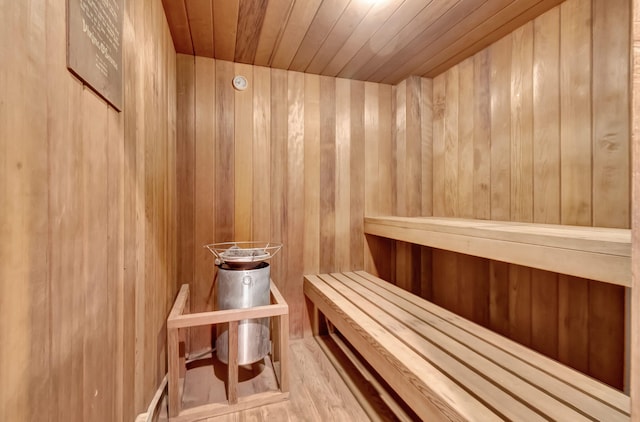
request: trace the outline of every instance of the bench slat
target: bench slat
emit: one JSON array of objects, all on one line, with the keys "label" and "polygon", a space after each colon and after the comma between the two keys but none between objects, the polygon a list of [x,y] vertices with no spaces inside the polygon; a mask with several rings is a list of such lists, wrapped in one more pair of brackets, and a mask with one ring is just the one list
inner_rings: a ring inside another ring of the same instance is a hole
[{"label": "bench slat", "polygon": [[510,340],[492,331],[479,326],[472,322],[413,294],[389,283],[364,271],[357,271],[353,273],[372,283],[430,312],[437,312],[444,320],[496,348],[527,363],[544,374],[550,375],[562,382],[576,389],[613,407],[622,413],[628,415],[630,407],[630,400],[629,396],[619,391],[558,362],[546,357],[535,351]]},{"label": "bench slat", "polygon": [[[369,309],[369,316],[384,327],[396,337],[395,342],[387,345],[393,353],[393,345],[398,343],[408,345],[420,355],[420,359],[429,362],[480,400],[508,420],[542,421],[546,419],[500,388],[485,377],[467,366],[455,358],[456,354],[470,363],[478,365],[479,356],[462,351],[460,347],[453,342],[440,339],[434,339],[427,333],[428,340],[401,321],[386,313],[394,313],[398,317],[398,308],[381,298],[379,304],[374,304],[350,289],[345,284],[345,280],[338,280],[339,274],[333,274],[330,276],[320,275],[323,280],[364,312]],[[581,415],[562,407],[558,407],[556,413],[550,406],[547,415],[557,420],[588,420]],[[533,395],[542,393],[517,381],[516,383],[513,376],[500,379],[510,388],[529,387],[527,393]],[[493,366],[492,370],[499,371],[498,367],[485,359],[482,364]],[[435,345],[443,340],[446,352]],[[430,327],[419,327],[428,331]],[[551,402],[553,398],[546,397]],[[414,317],[414,322],[419,323]]]},{"label": "bench slat", "polygon": [[320,310],[348,339],[389,384],[414,410],[423,420],[438,420],[444,417],[456,421],[472,420],[493,421],[502,420],[494,413],[431,365],[425,363],[415,352],[405,345],[396,346],[391,354],[385,346],[394,342],[394,338],[389,332],[328,286],[318,276],[305,276],[304,289],[305,294]]},{"label": "bench slat", "polygon": [[630,398],[620,392],[408,292],[365,272],[352,272],[305,276],[304,292],[315,305],[352,344],[389,384],[423,419],[480,420],[496,420],[502,418],[516,420],[590,420],[629,421]]},{"label": "bench slat", "polygon": [[[340,277],[346,277],[358,285],[357,290],[360,294],[376,295],[375,299],[388,301],[389,305],[377,305],[388,311],[397,308],[394,313],[397,318],[402,318],[418,331],[460,359],[464,359],[481,373],[502,385],[507,385],[517,395],[540,404],[536,406],[540,411],[555,419],[565,419],[554,414],[559,400],[599,420],[628,420],[628,415],[614,411],[613,407],[560,380],[553,375],[545,372],[527,362],[488,343],[482,338],[485,330],[476,325],[473,334],[450,323],[442,313],[443,309],[422,299],[422,306],[416,305],[403,298],[399,293],[405,291],[381,280],[379,282],[388,284],[391,289],[387,289],[355,273],[347,273]],[[464,348],[459,352],[453,352],[461,346],[472,351],[471,356]],[[575,377],[586,378],[583,374],[575,373]],[[539,356],[538,359],[549,361],[547,357]],[[484,359],[478,359],[472,354],[477,354]],[[502,341],[511,341],[503,338]]]}]

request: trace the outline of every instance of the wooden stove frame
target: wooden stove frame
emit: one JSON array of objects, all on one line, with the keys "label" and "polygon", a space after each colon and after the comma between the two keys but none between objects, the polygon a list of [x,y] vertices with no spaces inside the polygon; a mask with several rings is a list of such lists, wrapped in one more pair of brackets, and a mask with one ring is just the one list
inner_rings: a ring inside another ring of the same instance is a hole
[{"label": "wooden stove frame", "polygon": [[[233,309],[196,313],[190,314],[189,284],[182,285],[167,320],[168,366],[168,401],[169,419],[173,422],[187,422],[243,410],[264,405],[283,401],[289,398],[288,350],[289,334],[289,307],[275,285],[271,280],[270,295],[270,305],[261,306],[244,309]],[[186,358],[189,352],[188,329],[192,327],[221,324],[228,323],[229,348],[228,355],[227,403],[210,403],[182,410],[182,399],[186,369]],[[261,392],[245,397],[238,397],[238,321],[263,317],[272,317],[271,337],[274,341],[271,357],[280,391]],[[279,362],[279,370],[276,370],[275,362]],[[185,346],[181,352],[180,347],[181,343]]]}]

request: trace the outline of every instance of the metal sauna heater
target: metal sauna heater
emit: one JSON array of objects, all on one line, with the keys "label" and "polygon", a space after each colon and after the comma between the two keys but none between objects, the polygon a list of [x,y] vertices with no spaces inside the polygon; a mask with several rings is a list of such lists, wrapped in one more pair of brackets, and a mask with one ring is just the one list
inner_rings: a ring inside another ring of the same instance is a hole
[{"label": "metal sauna heater", "polygon": [[[215,310],[236,309],[248,308],[270,304],[270,266],[266,261],[275,255],[281,248],[283,244],[260,242],[225,242],[205,245],[215,256],[218,269],[217,277],[214,283],[215,299]],[[259,361],[270,353],[270,317],[242,320],[238,323],[238,365],[246,365]],[[217,334],[215,346],[218,360],[228,365],[228,324],[217,324]]]}]

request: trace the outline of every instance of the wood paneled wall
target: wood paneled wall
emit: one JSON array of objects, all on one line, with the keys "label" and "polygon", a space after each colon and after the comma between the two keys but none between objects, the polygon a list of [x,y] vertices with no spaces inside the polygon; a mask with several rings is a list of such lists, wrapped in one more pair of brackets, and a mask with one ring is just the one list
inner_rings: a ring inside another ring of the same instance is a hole
[{"label": "wood paneled wall", "polygon": [[[630,341],[631,345],[630,374],[631,415],[634,420],[640,418],[640,306],[637,306],[640,302],[640,167],[636,164],[632,166],[632,288],[630,301],[631,305]],[[632,164],[640,162],[640,0],[632,0],[631,14],[632,18],[631,37],[631,68],[632,72],[631,83],[631,116],[632,138]]]},{"label": "wood paneled wall", "polygon": [[[629,1],[569,0],[432,80],[432,104],[426,104],[429,95],[422,95],[422,110],[414,101],[428,82],[411,78],[395,87],[397,215],[426,215],[628,228],[630,224],[629,56]],[[490,328],[617,387],[623,387],[625,291],[620,287],[437,250],[429,251],[399,243],[395,245],[395,282]],[[433,116],[432,136],[423,120],[430,111]],[[416,173],[416,161],[422,153],[422,174]],[[423,201],[413,197],[421,188]],[[422,283],[414,283],[420,273]]]},{"label": "wood paneled wall", "polygon": [[[311,75],[178,54],[178,189],[179,245],[178,280],[192,284],[192,305],[195,310],[213,309],[214,258],[202,245],[216,242],[250,240],[282,242],[285,246],[272,262],[272,277],[290,305],[292,335],[299,337],[308,323],[302,289],[302,274],[363,268],[365,259],[363,229],[364,212],[390,212],[392,159],[391,112],[392,86]],[[244,75],[249,83],[246,91],[235,91],[230,82],[236,74]],[[203,330],[194,339],[197,347],[206,347],[211,340],[209,331]]]},{"label": "wood paneled wall", "polygon": [[119,114],[69,73],[66,67],[66,14],[64,1],[0,1],[0,130],[0,333],[0,421],[129,421],[146,408],[166,370],[164,321],[176,290],[175,126],[176,122],[175,53],[160,1],[126,1],[123,37],[124,61],[124,111]]}]

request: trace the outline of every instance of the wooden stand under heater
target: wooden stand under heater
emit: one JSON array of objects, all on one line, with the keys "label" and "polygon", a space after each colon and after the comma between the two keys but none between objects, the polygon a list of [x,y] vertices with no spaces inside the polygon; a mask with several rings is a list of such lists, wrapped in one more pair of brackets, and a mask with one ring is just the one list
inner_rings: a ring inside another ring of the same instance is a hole
[{"label": "wooden stand under heater", "polygon": [[[191,421],[287,400],[289,396],[288,363],[289,316],[287,304],[275,285],[272,281],[270,288],[271,304],[252,308],[224,310],[189,314],[189,284],[183,284],[167,320],[168,364],[168,406],[170,421]],[[212,403],[186,409],[182,409],[182,399],[186,369],[186,361],[189,351],[187,330],[192,327],[221,324],[228,323],[229,343],[227,374],[227,403]],[[272,317],[272,334],[273,344],[271,358],[274,364],[279,363],[279,370],[275,371],[280,391],[261,392],[244,397],[238,397],[238,324],[240,320]],[[181,351],[181,344],[185,345]]]}]

